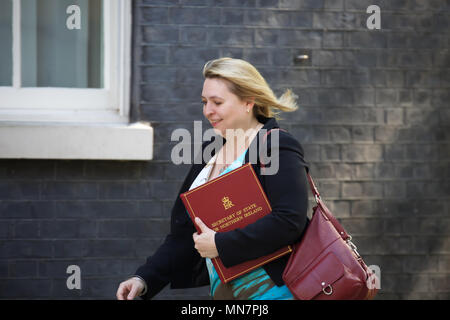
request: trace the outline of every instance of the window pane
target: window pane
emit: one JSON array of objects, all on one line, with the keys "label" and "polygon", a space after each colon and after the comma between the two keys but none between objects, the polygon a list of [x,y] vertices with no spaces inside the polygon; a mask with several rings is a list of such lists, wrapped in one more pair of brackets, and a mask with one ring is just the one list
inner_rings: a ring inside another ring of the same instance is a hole
[{"label": "window pane", "polygon": [[103,37],[102,0],[28,0],[22,1],[21,14],[22,42],[22,87],[58,87],[81,88],[103,88]]},{"label": "window pane", "polygon": [[0,3],[0,86],[12,86],[12,0],[1,0]]}]

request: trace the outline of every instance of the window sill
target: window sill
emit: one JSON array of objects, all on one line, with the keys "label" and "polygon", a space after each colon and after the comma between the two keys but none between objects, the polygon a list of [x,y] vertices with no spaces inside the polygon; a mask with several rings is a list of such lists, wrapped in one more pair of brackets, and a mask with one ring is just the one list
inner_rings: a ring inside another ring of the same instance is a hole
[{"label": "window sill", "polygon": [[0,122],[0,158],[9,159],[78,159],[101,160],[151,160],[153,156],[153,128],[148,124],[144,123],[122,124],[103,124],[99,125],[89,124],[59,124],[37,123],[16,123]]}]

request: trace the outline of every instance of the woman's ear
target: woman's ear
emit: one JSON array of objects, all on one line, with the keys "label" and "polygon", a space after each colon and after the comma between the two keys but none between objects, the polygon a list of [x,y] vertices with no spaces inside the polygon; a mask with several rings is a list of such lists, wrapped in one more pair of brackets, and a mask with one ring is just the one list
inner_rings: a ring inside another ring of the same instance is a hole
[{"label": "woman's ear", "polygon": [[252,109],[255,103],[255,98],[251,97],[252,98],[247,98],[245,101],[245,106],[247,110],[252,111]]}]

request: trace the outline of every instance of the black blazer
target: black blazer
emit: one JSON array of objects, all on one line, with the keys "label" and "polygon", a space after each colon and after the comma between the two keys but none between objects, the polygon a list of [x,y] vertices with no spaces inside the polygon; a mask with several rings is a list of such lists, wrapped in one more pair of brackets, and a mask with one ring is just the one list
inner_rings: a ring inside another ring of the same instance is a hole
[{"label": "black blazer", "polygon": [[[243,228],[227,232],[216,233],[215,240],[220,257],[226,267],[232,266],[271,253],[284,246],[295,243],[302,235],[308,223],[307,213],[308,205],[308,185],[306,174],[307,165],[303,158],[303,150],[300,144],[288,133],[284,131],[279,131],[279,168],[277,173],[273,175],[261,175],[261,162],[252,163],[253,168],[272,206],[272,213]],[[196,230],[187,213],[179,195],[189,189],[194,180],[206,164],[208,159],[199,164],[193,164],[182,185],[171,212],[171,229],[164,242],[156,251],[153,256],[147,258],[146,263],[138,268],[135,274],[146,280],[148,290],[142,299],[150,299],[170,283],[172,289],[204,286],[210,283],[205,261],[195,249],[192,235]],[[263,266],[265,270],[277,286],[283,285],[282,274],[290,255],[286,255]],[[265,125],[262,129],[268,130],[279,127],[275,119],[259,117],[259,121]],[[270,157],[271,145],[271,140],[270,135],[265,142]],[[257,137],[251,142],[257,144],[258,155],[261,149],[259,144],[262,140]],[[249,162],[250,152],[246,153],[245,163]],[[212,142],[205,142],[202,150]],[[265,131],[261,130],[259,136]]]}]

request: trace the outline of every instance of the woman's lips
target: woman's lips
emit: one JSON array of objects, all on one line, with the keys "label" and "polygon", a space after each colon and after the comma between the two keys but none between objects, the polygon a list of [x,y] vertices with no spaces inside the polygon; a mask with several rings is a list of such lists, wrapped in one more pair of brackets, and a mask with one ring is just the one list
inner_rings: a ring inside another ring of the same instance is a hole
[{"label": "woman's lips", "polygon": [[216,121],[211,121],[211,125],[214,127],[218,126],[216,125],[222,120],[218,120]]}]

